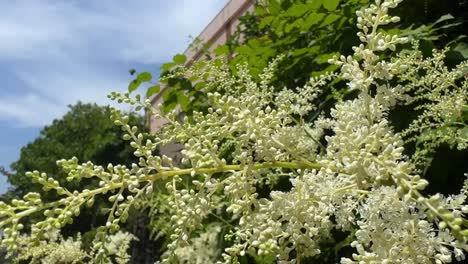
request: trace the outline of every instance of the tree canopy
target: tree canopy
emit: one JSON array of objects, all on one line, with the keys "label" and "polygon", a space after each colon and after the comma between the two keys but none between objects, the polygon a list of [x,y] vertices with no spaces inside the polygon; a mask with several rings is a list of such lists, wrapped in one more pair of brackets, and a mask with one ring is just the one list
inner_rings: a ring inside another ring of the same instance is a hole
[{"label": "tree canopy", "polygon": [[[69,188],[76,188],[72,185],[67,185],[66,174],[56,164],[58,159],[75,157],[81,161],[91,161],[97,164],[105,165],[109,163],[129,165],[137,160],[132,153],[131,149],[122,138],[123,132],[115,126],[110,118],[110,111],[108,107],[102,107],[95,104],[78,102],[77,104],[69,106],[69,110],[62,118],[54,120],[52,124],[43,128],[38,138],[21,149],[20,158],[11,165],[14,172],[9,175],[8,180],[14,186],[18,195],[23,195],[28,192],[33,191],[44,194],[46,193],[39,184],[31,184],[30,179],[25,176],[26,172],[37,170],[47,173]],[[130,123],[139,127],[144,128],[144,118],[135,114],[130,114]]]},{"label": "tree canopy", "polygon": [[[72,191],[76,189],[95,188],[99,182],[93,180],[83,181],[79,183],[71,183],[66,180],[67,173],[57,166],[57,160],[64,158],[70,159],[74,157],[81,161],[91,161],[96,164],[106,166],[110,163],[115,164],[124,164],[128,166],[137,161],[130,146],[122,139],[123,131],[114,125],[110,117],[111,112],[108,106],[99,106],[93,103],[78,103],[69,106],[69,111],[61,118],[54,120],[51,125],[44,127],[41,131],[39,137],[22,148],[19,159],[10,166],[14,171],[5,174],[14,188],[2,196],[7,200],[17,199],[30,192],[40,193],[45,201],[52,201],[58,198],[58,194],[50,191],[39,183],[31,183],[31,179],[25,175],[30,171],[40,171],[48,174],[52,179],[57,180],[59,184]],[[83,211],[73,224],[66,227],[62,232],[66,235],[75,233],[79,231],[83,234],[102,224],[105,220],[102,210],[112,205],[104,199],[97,199],[93,208]],[[129,113],[129,123],[133,126],[138,126],[142,131],[146,131],[144,118],[136,113]],[[28,221],[34,221],[34,216]]]}]

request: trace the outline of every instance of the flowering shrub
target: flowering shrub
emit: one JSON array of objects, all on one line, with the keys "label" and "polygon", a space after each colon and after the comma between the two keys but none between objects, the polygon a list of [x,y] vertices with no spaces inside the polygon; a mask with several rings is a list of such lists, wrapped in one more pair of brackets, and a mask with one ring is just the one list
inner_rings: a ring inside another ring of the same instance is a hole
[{"label": "flowering shrub", "polygon": [[[270,81],[281,57],[271,62],[260,77],[261,83],[254,82],[245,65],[240,65],[234,75],[226,65],[215,61],[198,63],[189,68],[179,67],[172,74],[205,82],[202,89],[207,95],[210,104],[206,112],[197,112],[181,121],[175,112],[164,115],[137,95],[112,93],[111,98],[142,107],[157,118],[166,118],[169,122],[161,134],[149,138],[128,125],[128,118],[115,109],[112,118],[126,133],[124,137],[134,149],[140,162],[129,167],[109,165],[105,168],[88,163],[80,164],[77,159],[57,161],[67,173],[69,182],[96,176],[100,181],[99,188],[72,192],[60,186],[57,181],[40,172],[30,172],[29,176],[48,190],[57,192],[63,198],[51,203],[43,203],[39,194],[31,193],[11,204],[0,203],[0,227],[5,228],[2,242],[13,259],[20,259],[28,249],[21,240],[33,247],[51,241],[51,234],[73,220],[83,206],[92,205],[96,195],[106,195],[112,204],[106,225],[99,228],[92,249],[86,252],[77,249],[69,252],[88,262],[111,263],[116,250],[123,255],[123,249],[117,249],[110,236],[119,231],[119,223],[125,222],[132,207],[150,203],[150,213],[159,235],[166,235],[170,241],[160,263],[239,263],[247,255],[264,262],[297,263],[322,254],[322,245],[337,231],[345,233],[355,253],[341,258],[341,264],[362,263],[445,263],[464,259],[467,249],[468,229],[467,180],[459,194],[447,196],[421,194],[429,182],[418,175],[417,163],[442,143],[465,150],[468,140],[466,122],[468,83],[465,76],[468,71],[467,61],[450,70],[443,65],[444,52],[434,51],[434,57],[423,57],[417,49],[417,42],[412,51],[403,51],[390,60],[381,60],[380,54],[393,50],[408,39],[386,33],[381,27],[400,19],[387,13],[402,0],[377,0],[369,7],[357,12],[360,44],[354,48],[354,55],[331,58],[330,63],[340,66],[341,71],[311,78],[305,86],[290,90],[271,86]],[[354,98],[337,102],[329,114],[324,113],[312,123],[305,122],[305,116],[316,107],[316,99],[326,85],[340,79],[345,80],[349,88],[357,93]],[[410,126],[400,134],[395,132],[387,118],[391,109],[420,101],[420,114]],[[184,144],[183,158],[179,164],[168,157],[154,155],[156,148],[175,141]],[[45,218],[31,226],[29,235],[22,234],[22,217],[41,212]],[[412,157],[405,156],[404,141],[424,142]],[[290,188],[279,190],[277,182],[289,181]],[[67,248],[74,240],[59,240],[52,243],[62,242],[60,248]],[[118,259],[123,263],[128,258],[124,256]],[[127,245],[133,238],[124,238]]]}]

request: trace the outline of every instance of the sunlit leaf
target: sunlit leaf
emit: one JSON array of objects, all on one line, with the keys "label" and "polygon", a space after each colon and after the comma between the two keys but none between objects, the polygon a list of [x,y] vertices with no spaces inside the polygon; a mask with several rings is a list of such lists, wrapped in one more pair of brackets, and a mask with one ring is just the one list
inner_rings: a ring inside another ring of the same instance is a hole
[{"label": "sunlit leaf", "polygon": [[143,72],[141,73],[137,76],[137,80],[141,82],[148,82],[152,80],[152,76],[151,73],[147,72]]},{"label": "sunlit leaf", "polygon": [[129,92],[132,92],[136,90],[141,85],[141,81],[137,80],[139,79],[134,79],[136,80],[132,80],[129,84],[128,89]]},{"label": "sunlit leaf", "polygon": [[341,0],[327,0],[323,1],[323,5],[325,9],[326,8],[329,11],[334,11],[337,7],[340,1]]},{"label": "sunlit leaf", "polygon": [[173,57],[173,62],[177,64],[183,64],[187,61],[187,57],[185,55],[181,54],[178,54]]},{"label": "sunlit leaf", "polygon": [[159,93],[160,89],[160,85],[155,85],[150,87],[149,87],[147,91],[146,96],[148,98],[155,94]]}]

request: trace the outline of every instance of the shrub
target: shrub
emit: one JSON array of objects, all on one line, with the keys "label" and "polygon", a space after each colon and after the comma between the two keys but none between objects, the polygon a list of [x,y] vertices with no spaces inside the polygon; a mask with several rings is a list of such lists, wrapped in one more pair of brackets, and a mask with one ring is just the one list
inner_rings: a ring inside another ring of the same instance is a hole
[{"label": "shrub", "polygon": [[[109,213],[106,225],[99,228],[92,249],[86,256],[88,262],[107,263],[112,261],[110,254],[110,236],[119,230],[119,224],[126,221],[131,207],[149,204],[156,229],[170,240],[161,263],[245,263],[251,261],[262,263],[299,263],[319,258],[331,248],[339,255],[342,264],[363,263],[445,263],[463,259],[468,247],[467,195],[468,180],[459,193],[445,197],[440,194],[425,194],[424,190],[430,182],[418,175],[417,162],[441,143],[464,151],[468,139],[466,124],[468,82],[466,78],[468,63],[464,62],[450,69],[444,66],[444,51],[434,51],[433,57],[423,57],[415,42],[411,51],[405,50],[385,60],[379,55],[396,49],[397,45],[407,42],[406,38],[388,34],[380,28],[400,19],[387,13],[402,0],[376,0],[374,4],[357,12],[360,44],[353,48],[353,56],[335,56],[329,62],[340,67],[340,73],[330,72],[312,78],[302,87],[292,90],[273,87],[271,81],[281,56],[272,61],[255,82],[245,64],[239,64],[234,74],[226,64],[215,61],[200,62],[190,68],[178,67],[171,74],[204,81],[205,85],[199,88],[207,95],[209,106],[206,112],[197,112],[181,121],[175,111],[163,115],[146,100],[126,94],[112,93],[111,98],[145,107],[149,113],[158,118],[165,118],[170,122],[161,134],[150,140],[128,124],[128,119],[115,109],[111,117],[126,133],[124,139],[129,141],[139,162],[130,166],[96,166],[90,163],[79,164],[77,159],[61,160],[57,163],[67,172],[70,182],[95,176],[100,180],[99,188],[70,192],[43,174],[34,171],[28,176],[58,193],[63,198],[44,204],[36,193],[27,194],[24,199],[0,204],[0,226],[5,228],[3,242],[13,258],[18,250],[19,257],[28,247],[18,248],[17,241],[23,239],[21,218],[42,211],[45,218],[31,227],[30,246],[48,239],[51,233],[71,222],[82,206],[91,205],[96,196],[111,193],[109,200],[113,205]],[[337,101],[328,115],[324,113],[310,123],[304,117],[317,107],[317,99],[324,87],[338,80],[344,80],[355,96]],[[396,133],[389,120],[390,111],[415,103],[419,105],[414,122],[401,133]],[[182,164],[175,164],[169,157],[153,155],[157,147],[176,141],[184,144]],[[405,155],[404,138],[422,142],[420,151],[410,157]]]}]

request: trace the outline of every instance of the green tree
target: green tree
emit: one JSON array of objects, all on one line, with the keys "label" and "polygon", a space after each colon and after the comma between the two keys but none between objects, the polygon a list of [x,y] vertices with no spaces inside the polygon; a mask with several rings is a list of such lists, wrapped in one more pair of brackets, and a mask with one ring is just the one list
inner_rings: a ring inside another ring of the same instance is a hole
[{"label": "green tree", "polygon": [[[139,161],[132,152],[134,151],[122,137],[125,133],[114,124],[110,117],[111,113],[110,108],[91,103],[79,103],[69,106],[69,110],[62,118],[54,120],[52,124],[42,129],[39,137],[21,149],[20,158],[10,166],[14,172],[2,171],[12,185],[12,189],[3,195],[2,199],[8,201],[19,198],[29,192],[39,192],[45,201],[52,201],[58,198],[57,192],[45,191],[40,184],[32,183],[30,178],[26,176],[26,172],[37,170],[45,173],[59,182],[63,186],[70,190],[92,189],[98,187],[98,181],[94,179],[84,179],[79,182],[70,182],[66,180],[67,173],[60,169],[56,163],[58,159],[75,157],[80,161],[90,161],[105,167],[109,164],[120,164],[128,166]],[[87,248],[95,235],[95,228],[105,223],[105,214],[112,205],[105,197],[97,198],[92,207],[83,209],[79,216],[75,219],[74,223],[64,228],[62,233],[66,236],[82,232],[84,245]],[[154,253],[156,247],[153,242],[149,241],[149,234],[145,226],[148,219],[136,211],[127,223],[126,228],[140,240],[131,247],[133,263],[141,263],[154,258],[153,254],[142,254],[151,248]],[[144,118],[136,113],[129,113],[129,125],[138,127],[142,132],[147,132]],[[39,215],[28,217],[27,222],[34,222]]]},{"label": "green tree", "polygon": [[[67,182],[65,178],[66,173],[59,169],[55,162],[60,159],[76,157],[80,162],[89,160],[105,167],[108,163],[129,165],[137,160],[132,153],[132,149],[125,142],[122,138],[123,133],[115,126],[110,118],[110,111],[108,107],[102,107],[94,104],[79,103],[69,106],[70,110],[60,119],[54,120],[52,124],[42,129],[39,137],[21,149],[20,158],[10,166],[15,171],[8,176],[9,182],[16,187],[15,192],[21,195],[32,191],[44,194],[49,192],[44,192],[39,184],[30,185],[30,180],[25,174],[29,171],[38,170],[44,172],[72,190],[79,186],[74,186]],[[144,119],[136,114],[130,114],[129,124],[144,128]],[[79,183],[81,188],[84,183]],[[89,182],[84,184],[93,184]]]},{"label": "green tree", "polygon": [[[4,173],[14,188],[3,196],[4,200],[9,200],[20,197],[29,192],[39,192],[45,201],[52,201],[58,197],[56,192],[45,191],[40,184],[32,183],[30,178],[26,176],[26,172],[37,170],[46,173],[68,189],[72,191],[76,189],[93,188],[98,187],[98,181],[86,179],[79,182],[70,182],[66,180],[67,173],[60,169],[56,163],[58,159],[75,157],[80,161],[89,161],[106,167],[109,163],[129,166],[139,160],[133,154],[133,150],[122,138],[123,134],[122,130],[115,126],[110,118],[111,112],[109,108],[95,104],[78,102],[77,104],[69,106],[69,110],[62,118],[54,120],[52,124],[43,128],[39,137],[21,149],[20,158],[10,166],[14,172]],[[92,229],[97,226],[102,225],[105,220],[103,213],[111,204],[105,199],[97,199],[92,207],[81,212],[80,216],[76,218],[73,224],[66,227],[63,233],[69,235],[79,232],[84,233],[90,231],[89,236],[93,235]],[[146,132],[144,117],[132,112],[129,116],[129,124],[137,127]],[[33,221],[35,217],[31,217],[28,221]]]}]

